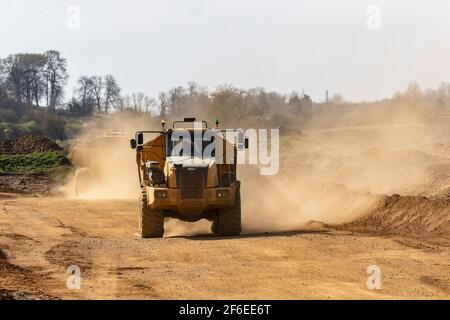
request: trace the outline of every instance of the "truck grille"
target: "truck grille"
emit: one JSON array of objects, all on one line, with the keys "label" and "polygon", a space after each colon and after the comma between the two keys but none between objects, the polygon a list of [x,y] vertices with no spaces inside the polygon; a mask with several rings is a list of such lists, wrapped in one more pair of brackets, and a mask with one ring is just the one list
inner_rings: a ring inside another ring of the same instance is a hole
[{"label": "truck grille", "polygon": [[178,179],[178,183],[180,190],[182,199],[201,199],[203,196],[203,189],[205,185],[207,172],[206,168],[194,167],[180,167],[176,170],[180,173],[177,175]]}]

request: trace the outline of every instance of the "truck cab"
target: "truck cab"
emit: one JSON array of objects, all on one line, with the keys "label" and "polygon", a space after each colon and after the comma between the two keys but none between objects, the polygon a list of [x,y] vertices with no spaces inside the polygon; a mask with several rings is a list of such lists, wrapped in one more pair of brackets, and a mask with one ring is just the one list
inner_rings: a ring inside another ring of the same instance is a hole
[{"label": "truck cab", "polygon": [[162,237],[164,233],[164,218],[174,218],[191,222],[206,219],[212,221],[212,233],[220,235],[239,235],[241,231],[241,209],[240,182],[237,178],[237,143],[243,139],[243,132],[237,131],[238,142],[228,140],[223,130],[219,130],[217,120],[215,129],[209,128],[206,121],[196,122],[194,118],[186,118],[181,121],[174,121],[171,129],[166,129],[163,121],[161,131],[136,131],[135,139],[130,140],[131,147],[136,150],[136,161],[141,186],[140,209],[140,233],[143,238],[152,237]]}]

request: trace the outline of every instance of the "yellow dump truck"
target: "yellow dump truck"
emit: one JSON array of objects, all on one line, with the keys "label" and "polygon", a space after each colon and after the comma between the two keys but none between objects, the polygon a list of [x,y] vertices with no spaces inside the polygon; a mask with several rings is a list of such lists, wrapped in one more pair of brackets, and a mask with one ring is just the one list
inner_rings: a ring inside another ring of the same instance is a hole
[{"label": "yellow dump truck", "polygon": [[230,141],[224,131],[218,130],[218,120],[214,129],[208,128],[206,121],[196,122],[194,118],[186,118],[182,121],[174,121],[172,128],[166,130],[164,121],[160,131],[142,131],[136,132],[135,138],[130,140],[131,148],[136,149],[136,160],[141,187],[140,208],[140,233],[143,238],[156,237],[162,237],[164,233],[164,219],[168,217],[193,222],[203,219],[212,220],[212,232],[219,235],[239,235],[241,231],[241,209],[240,182],[237,178],[237,146],[243,149],[249,145],[242,131],[235,131],[237,138]]}]

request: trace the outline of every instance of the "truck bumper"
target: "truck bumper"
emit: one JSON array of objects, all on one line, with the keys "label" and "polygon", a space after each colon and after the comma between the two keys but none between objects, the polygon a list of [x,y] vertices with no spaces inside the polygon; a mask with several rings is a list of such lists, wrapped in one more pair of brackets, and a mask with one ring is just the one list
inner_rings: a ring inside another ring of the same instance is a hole
[{"label": "truck bumper", "polygon": [[166,210],[171,210],[186,215],[198,215],[206,211],[216,209],[224,208],[233,206],[235,204],[236,186],[237,185],[233,184],[229,187],[205,188],[203,190],[203,197],[199,199],[182,198],[180,189],[163,188],[155,187],[146,187],[148,206],[153,209]]}]

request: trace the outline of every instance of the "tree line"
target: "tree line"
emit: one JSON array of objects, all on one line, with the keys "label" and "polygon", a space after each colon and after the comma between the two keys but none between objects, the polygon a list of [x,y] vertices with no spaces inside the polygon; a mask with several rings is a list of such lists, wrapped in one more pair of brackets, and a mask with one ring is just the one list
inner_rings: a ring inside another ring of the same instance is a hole
[{"label": "tree line", "polygon": [[160,92],[156,97],[152,97],[143,92],[124,94],[118,82],[113,75],[86,75],[80,76],[70,98],[66,98],[66,88],[69,76],[67,69],[67,61],[57,50],[49,50],[43,53],[17,53],[0,60],[0,139],[27,133],[45,134],[53,138],[63,139],[74,134],[82,124],[81,118],[99,114],[106,114],[114,112],[129,112],[154,118],[169,119],[191,116],[210,120],[219,119],[225,126],[280,127],[302,127],[310,123],[311,119],[348,112],[362,105],[384,105],[393,106],[402,104],[441,108],[450,108],[450,84],[444,82],[436,89],[422,90],[417,83],[413,82],[402,92],[395,93],[391,99],[368,103],[349,103],[337,92],[328,100],[328,90],[324,101],[314,102],[306,92],[293,91],[289,94],[282,94],[259,87],[247,89],[238,88],[232,85],[221,85],[212,90],[192,82]]},{"label": "tree line", "polygon": [[[7,104],[16,106],[44,107],[50,112],[54,112],[58,109],[69,111],[72,115],[87,116],[96,113],[107,113],[126,110],[157,115],[161,117],[176,116],[189,112],[200,112],[217,113],[227,119],[236,119],[239,123],[245,117],[251,115],[260,115],[279,107],[292,111],[299,116],[304,110],[312,105],[312,101],[308,95],[294,92],[288,97],[274,92],[267,93],[263,88],[256,88],[245,90],[229,85],[224,85],[211,92],[193,82],[188,83],[186,87],[180,86],[162,92],[156,97],[151,97],[142,92],[123,95],[121,87],[113,75],[100,76],[96,75],[90,76],[84,75],[79,78],[71,99],[65,104],[65,89],[69,76],[67,70],[67,61],[58,51],[50,50],[43,53],[17,53],[0,60],[0,97],[3,97],[3,105]],[[5,98],[9,100],[5,103]]]}]

